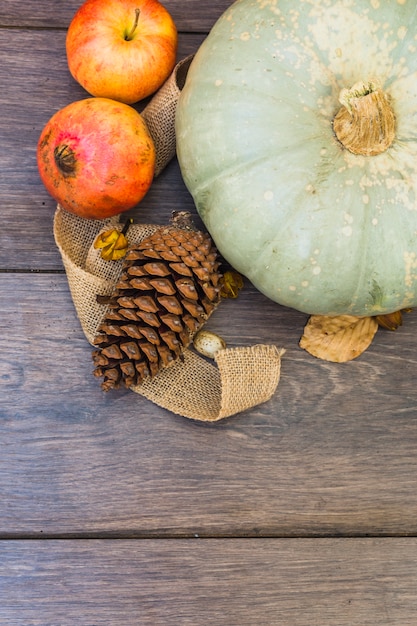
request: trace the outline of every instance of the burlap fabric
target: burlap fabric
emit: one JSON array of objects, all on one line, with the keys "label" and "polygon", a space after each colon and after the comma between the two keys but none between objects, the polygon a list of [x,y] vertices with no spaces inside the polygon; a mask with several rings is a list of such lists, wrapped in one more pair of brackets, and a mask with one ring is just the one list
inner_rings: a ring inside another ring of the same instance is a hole
[{"label": "burlap fabric", "polygon": [[150,102],[141,113],[146,123],[155,145],[156,152],[155,177],[157,177],[176,153],[175,123],[175,115],[177,102],[182,89],[184,85],[189,67],[193,58],[192,54],[178,63],[170,77],[159,91],[154,96]]},{"label": "burlap fabric", "polygon": [[[279,382],[282,351],[272,345],[255,345],[250,347],[228,348],[218,352],[214,363],[202,358],[190,348],[184,351],[184,359],[161,371],[157,376],[130,389],[164,408],[188,418],[211,422],[236,414],[268,400],[274,393]],[[75,308],[86,338],[92,344],[107,307],[97,302],[97,295],[111,295],[124,261],[104,261],[93,245],[98,233],[109,228],[122,228],[118,216],[105,220],[87,220],[71,214],[58,206],[54,219],[54,237],[61,254]],[[154,97],[143,113],[145,119],[156,146],[158,175],[175,154],[175,129],[174,125],[176,105],[192,56],[178,64],[171,77]],[[132,224],[127,232],[128,244],[138,243],[160,226],[151,224]]]}]

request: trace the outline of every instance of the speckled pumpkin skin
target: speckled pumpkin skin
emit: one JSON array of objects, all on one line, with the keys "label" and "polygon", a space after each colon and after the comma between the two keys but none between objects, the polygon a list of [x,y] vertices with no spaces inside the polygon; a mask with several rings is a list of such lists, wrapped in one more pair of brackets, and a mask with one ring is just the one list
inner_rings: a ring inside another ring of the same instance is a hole
[{"label": "speckled pumpkin skin", "polygon": [[[270,299],[307,313],[369,315],[385,313],[417,304],[417,16],[414,0],[278,0],[238,0],[220,18],[193,60],[177,110],[176,128],[178,155],[183,178],[194,199],[197,208],[222,255]],[[332,121],[340,106],[338,99],[340,90],[367,79],[377,79],[391,99],[396,118],[396,138],[390,148],[376,157],[356,156],[344,149],[334,135]]]}]

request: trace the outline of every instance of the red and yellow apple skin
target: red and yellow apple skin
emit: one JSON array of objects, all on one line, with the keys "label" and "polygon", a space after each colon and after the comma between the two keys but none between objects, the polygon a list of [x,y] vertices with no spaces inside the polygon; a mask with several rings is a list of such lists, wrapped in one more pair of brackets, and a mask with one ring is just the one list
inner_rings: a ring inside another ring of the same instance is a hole
[{"label": "red and yellow apple skin", "polygon": [[70,24],[66,39],[66,50],[69,69],[73,77],[90,95],[110,98],[129,104],[135,103],[154,93],[167,79],[175,66],[178,36],[175,24],[170,14],[158,0],[87,0],[76,12]]},{"label": "red and yellow apple skin", "polygon": [[131,106],[105,98],[88,98],[70,104],[54,114],[44,127],[39,138],[37,150],[37,160],[40,177],[48,192],[64,209],[81,217],[92,219],[103,219],[129,210],[141,201],[149,189],[153,180],[155,167],[155,147],[145,123],[139,113]]}]

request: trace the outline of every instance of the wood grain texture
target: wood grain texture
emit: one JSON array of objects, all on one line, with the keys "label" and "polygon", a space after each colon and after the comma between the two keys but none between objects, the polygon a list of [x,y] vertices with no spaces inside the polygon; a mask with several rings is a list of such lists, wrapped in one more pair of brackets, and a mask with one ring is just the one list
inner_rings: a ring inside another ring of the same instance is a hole
[{"label": "wood grain texture", "polygon": [[[35,3],[29,2],[24,3],[17,0],[2,0],[0,6],[0,27],[17,27],[46,28],[50,29],[59,28],[67,28],[76,10],[83,4],[83,0],[67,0],[57,3],[52,0],[39,0]],[[207,32],[212,26],[214,22],[232,2],[228,0],[212,0],[208,2],[203,2],[199,0],[164,0],[162,3],[171,14],[180,32]]]},{"label": "wood grain texture", "polygon": [[0,624],[7,626],[72,626],[77,623],[86,626],[112,625],[135,626],[254,626],[410,626],[414,625],[417,599],[417,539],[363,540],[259,540],[118,541],[0,542]]},{"label": "wood grain texture", "polygon": [[237,300],[224,301],[206,326],[222,335],[230,346],[269,342],[285,348],[279,390],[269,402],[215,425],[206,425],[171,414],[130,391],[102,392],[91,373],[91,349],[79,328],[64,275],[6,274],[0,274],[1,301],[0,306],[1,367],[0,384],[0,439],[3,445],[0,460],[0,537],[104,535],[127,536],[240,536],[393,535],[416,533],[417,421],[417,390],[414,383],[416,315],[407,315],[405,324],[398,332],[379,331],[371,348],[358,360],[342,365],[318,361],[297,347],[306,316],[273,304],[248,285]]},{"label": "wood grain texture", "polygon": [[[36,144],[43,126],[56,110],[87,95],[69,76],[65,54],[65,30],[82,0],[24,2],[4,0],[0,3],[0,168],[1,231],[0,244],[0,624],[7,626],[148,626],[253,626],[414,626],[417,579],[417,539],[404,536],[416,535],[417,423],[416,355],[417,314],[411,313],[397,333],[379,331],[371,347],[356,361],[340,365],[318,361],[297,347],[307,316],[273,304],[247,284],[238,300],[224,301],[206,326],[224,336],[229,346],[272,343],[285,348],[280,386],[270,402],[216,424],[204,424],[173,415],[128,390],[104,394],[92,374],[91,349],[80,329],[51,230],[55,204],[42,187],[36,168]],[[180,29],[178,59],[195,51],[230,0],[163,0]],[[138,222],[166,223],[174,209],[194,210],[175,159],[157,180],[143,202],[132,214]]]}]

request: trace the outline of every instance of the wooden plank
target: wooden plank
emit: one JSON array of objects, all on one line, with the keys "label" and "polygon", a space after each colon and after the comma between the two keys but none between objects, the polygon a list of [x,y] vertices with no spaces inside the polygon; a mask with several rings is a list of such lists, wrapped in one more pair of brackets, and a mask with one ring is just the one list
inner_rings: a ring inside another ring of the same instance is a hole
[{"label": "wooden plank", "polygon": [[[35,3],[23,3],[16,0],[2,0],[0,7],[0,27],[62,28],[67,28],[76,10],[83,4],[83,0],[67,0],[59,4],[59,9],[49,0],[39,0]],[[215,21],[232,2],[228,0],[212,0],[208,3],[200,0],[163,0],[163,4],[171,14],[179,31],[198,32],[205,32],[209,30]]]},{"label": "wooden plank", "polygon": [[[68,71],[64,49],[64,32],[0,30],[0,82],[4,87],[0,97],[0,138],[2,149],[0,159],[2,174],[0,181],[0,196],[2,204],[2,227],[0,231],[0,269],[58,269],[62,266],[52,238],[52,219],[56,204],[43,187],[39,177],[36,162],[36,146],[42,128],[55,111],[75,100],[87,97],[86,92],[74,82]],[[145,222],[162,223],[170,216],[173,209],[184,208],[194,211],[194,203],[185,188],[176,159],[154,183],[150,191],[134,215]],[[203,39],[202,35],[181,36],[178,58],[183,58],[197,49]],[[27,37],[31,39],[31,54],[27,52]],[[138,104],[137,109],[142,110],[147,101]]]},{"label": "wooden plank", "polygon": [[312,358],[296,346],[307,316],[274,305],[248,285],[237,300],[224,301],[207,325],[224,336],[230,346],[270,342],[286,349],[279,389],[270,402],[211,426],[173,415],[128,390],[104,394],[91,374],[90,348],[79,328],[64,275],[0,274],[0,398],[0,495],[0,534],[1,538],[53,536],[229,536],[398,535],[416,534],[417,420],[417,389],[414,381],[417,315],[407,314],[405,325],[395,333],[379,331],[371,348],[358,360],[345,364],[331,364]]},{"label": "wooden plank", "polygon": [[[36,169],[35,146],[43,125],[55,110],[87,94],[69,76],[64,52],[65,30],[81,0],[68,0],[57,7],[48,0],[29,3],[3,0],[0,7],[0,112],[2,226],[0,234],[0,539],[0,624],[52,626],[69,624],[220,625],[284,624],[290,626],[411,626],[415,621],[417,570],[417,539],[392,537],[416,534],[416,494],[417,392],[414,382],[417,316],[412,312],[398,333],[379,332],[371,348],[358,360],[343,366],[317,361],[296,346],[307,317],[271,303],[248,285],[238,300],[224,302],[207,326],[223,335],[230,345],[273,343],[286,348],[279,391],[268,403],[217,424],[205,425],[169,413],[128,390],[105,395],[91,374],[91,350],[81,331],[68,290],[60,258],[52,237],[53,202],[41,185]],[[194,51],[230,1],[164,0],[181,30],[178,59]],[[174,208],[193,209],[192,201],[183,184],[177,163],[173,160],[134,215],[143,222],[166,222]],[[374,535],[380,539],[320,539],[324,535]],[[315,537],[311,539],[280,539],[276,537]]]},{"label": "wooden plank", "polygon": [[254,624],[296,626],[410,626],[414,625],[417,599],[417,539],[247,540],[112,541],[0,542],[0,623],[9,626],[72,626],[76,624],[95,626],[111,624],[165,626],[189,625],[196,626],[250,626]]}]

